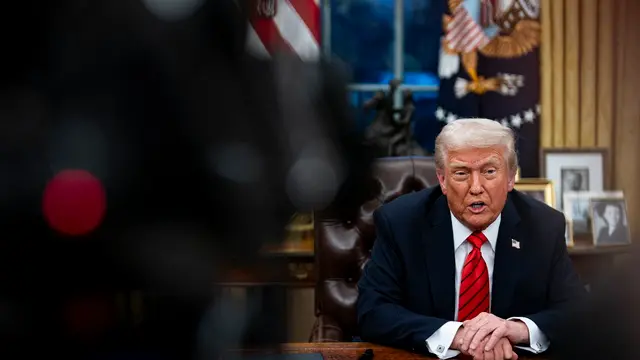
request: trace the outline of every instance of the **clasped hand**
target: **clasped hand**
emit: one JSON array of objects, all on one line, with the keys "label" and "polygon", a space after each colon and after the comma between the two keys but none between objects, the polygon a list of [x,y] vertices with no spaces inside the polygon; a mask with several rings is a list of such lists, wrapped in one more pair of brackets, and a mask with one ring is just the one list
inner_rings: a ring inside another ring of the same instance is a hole
[{"label": "clasped hand", "polygon": [[508,321],[489,313],[481,313],[473,319],[465,321],[454,339],[455,347],[464,354],[472,356],[476,360],[499,360],[510,359],[514,360],[518,358],[517,354],[513,350],[512,343],[517,343],[522,335],[518,333],[518,329],[514,322]]}]

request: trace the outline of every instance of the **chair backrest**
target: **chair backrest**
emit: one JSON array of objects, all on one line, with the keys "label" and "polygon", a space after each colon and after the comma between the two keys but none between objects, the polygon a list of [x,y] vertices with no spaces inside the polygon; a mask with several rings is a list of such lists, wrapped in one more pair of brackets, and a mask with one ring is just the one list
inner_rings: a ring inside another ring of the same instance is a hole
[{"label": "chair backrest", "polygon": [[376,236],[373,221],[373,212],[380,206],[404,194],[423,189],[438,184],[433,157],[400,157],[378,159],[373,165],[374,186],[368,200],[361,204],[355,219],[339,220],[324,216],[320,213],[315,216],[315,259],[317,275],[317,282],[315,296],[316,316],[318,317],[311,336],[311,341],[351,341],[357,334],[356,302],[358,294],[356,286],[365,264],[368,260]]}]

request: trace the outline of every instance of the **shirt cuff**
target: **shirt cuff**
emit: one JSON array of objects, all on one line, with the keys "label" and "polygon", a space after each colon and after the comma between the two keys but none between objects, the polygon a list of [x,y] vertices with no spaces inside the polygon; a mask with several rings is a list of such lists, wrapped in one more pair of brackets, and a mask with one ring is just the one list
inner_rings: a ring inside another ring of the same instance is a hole
[{"label": "shirt cuff", "polygon": [[456,350],[450,350],[451,345],[458,330],[462,326],[462,322],[450,321],[446,323],[430,336],[426,341],[426,346],[429,352],[435,355],[440,359],[450,359],[460,354],[460,352]]},{"label": "shirt cuff", "polygon": [[547,350],[550,344],[549,340],[546,336],[533,321],[527,318],[523,317],[513,317],[506,320],[518,320],[523,322],[527,326],[529,333],[529,346],[515,346],[517,348],[531,352],[535,354],[541,353]]}]

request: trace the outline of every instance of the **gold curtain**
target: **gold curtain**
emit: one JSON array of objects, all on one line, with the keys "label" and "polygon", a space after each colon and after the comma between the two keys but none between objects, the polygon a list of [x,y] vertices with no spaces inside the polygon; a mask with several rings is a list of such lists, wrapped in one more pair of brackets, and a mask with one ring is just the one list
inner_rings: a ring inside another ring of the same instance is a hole
[{"label": "gold curtain", "polygon": [[640,172],[640,79],[638,75],[640,62],[640,0],[541,0],[542,34],[541,61],[542,65],[541,124],[541,148],[584,148],[601,147],[609,149],[610,174],[605,174],[607,182],[614,189],[625,191],[633,239],[640,239]]}]

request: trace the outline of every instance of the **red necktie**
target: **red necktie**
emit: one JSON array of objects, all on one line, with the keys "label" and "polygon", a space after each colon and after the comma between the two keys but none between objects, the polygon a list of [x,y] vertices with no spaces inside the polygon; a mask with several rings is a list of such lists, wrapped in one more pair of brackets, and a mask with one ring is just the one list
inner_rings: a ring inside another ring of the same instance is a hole
[{"label": "red necktie", "polygon": [[489,288],[489,281],[487,265],[482,257],[481,250],[481,245],[487,241],[487,239],[482,232],[474,232],[467,238],[467,242],[472,245],[472,250],[467,256],[462,270],[458,314],[458,321],[463,321],[472,319],[482,312],[489,312],[490,301]]}]

